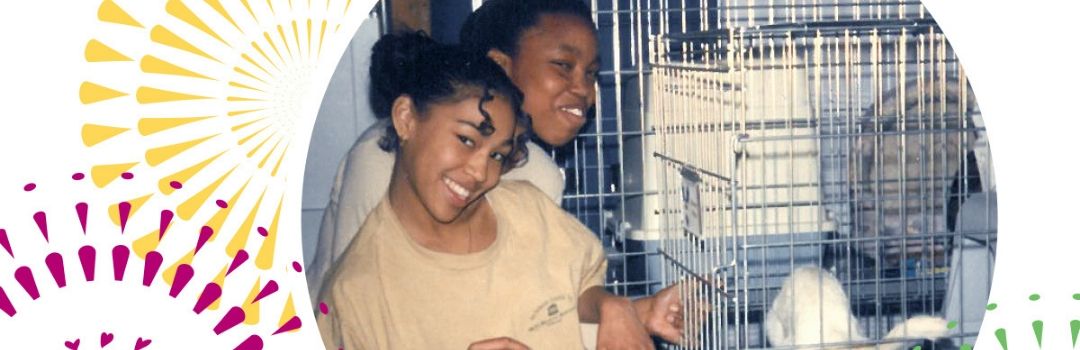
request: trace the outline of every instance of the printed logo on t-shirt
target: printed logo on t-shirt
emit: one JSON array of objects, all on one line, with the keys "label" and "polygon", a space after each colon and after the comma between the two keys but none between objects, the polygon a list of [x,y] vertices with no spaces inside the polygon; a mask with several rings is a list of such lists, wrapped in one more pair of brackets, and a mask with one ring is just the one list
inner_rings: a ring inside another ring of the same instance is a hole
[{"label": "printed logo on t-shirt", "polygon": [[546,300],[534,309],[530,317],[530,327],[527,329],[532,332],[542,328],[560,323],[566,315],[576,310],[576,304],[573,297],[568,294],[553,297]]}]

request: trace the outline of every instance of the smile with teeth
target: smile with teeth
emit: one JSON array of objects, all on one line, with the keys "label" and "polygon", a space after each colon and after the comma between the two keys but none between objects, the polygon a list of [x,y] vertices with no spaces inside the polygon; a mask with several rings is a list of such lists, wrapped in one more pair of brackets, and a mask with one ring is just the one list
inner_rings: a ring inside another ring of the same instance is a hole
[{"label": "smile with teeth", "polygon": [[569,107],[564,107],[559,109],[563,111],[573,115],[579,118],[583,118],[583,109],[579,108]]},{"label": "smile with teeth", "polygon": [[470,191],[466,189],[461,185],[448,178],[444,177],[443,180],[446,185],[450,188],[452,192],[457,195],[464,199],[469,197]]}]

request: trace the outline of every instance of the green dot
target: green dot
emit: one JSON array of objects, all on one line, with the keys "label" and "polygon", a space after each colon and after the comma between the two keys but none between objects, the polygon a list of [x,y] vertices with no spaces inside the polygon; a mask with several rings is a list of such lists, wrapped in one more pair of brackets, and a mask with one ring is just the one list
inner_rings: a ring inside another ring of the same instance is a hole
[{"label": "green dot", "polygon": [[1080,293],[1075,293],[1077,294],[1073,294],[1072,297],[1075,300],[1080,300]]},{"label": "green dot", "polygon": [[1036,293],[1037,294],[1031,294],[1033,295],[1029,296],[1029,300],[1034,301],[1036,301],[1040,299],[1040,295]]},{"label": "green dot", "polygon": [[922,350],[922,347],[917,345],[918,346],[915,346],[911,349],[914,350]]},{"label": "green dot", "polygon": [[959,348],[962,350],[971,350],[973,349],[973,345],[969,344],[964,344]]},{"label": "green dot", "polygon": [[959,324],[955,321],[950,321],[949,323],[948,321],[947,328],[950,329],[954,329]]},{"label": "green dot", "polygon": [[991,303],[987,305],[986,309],[991,311],[996,309],[997,308],[997,304],[995,303]]}]

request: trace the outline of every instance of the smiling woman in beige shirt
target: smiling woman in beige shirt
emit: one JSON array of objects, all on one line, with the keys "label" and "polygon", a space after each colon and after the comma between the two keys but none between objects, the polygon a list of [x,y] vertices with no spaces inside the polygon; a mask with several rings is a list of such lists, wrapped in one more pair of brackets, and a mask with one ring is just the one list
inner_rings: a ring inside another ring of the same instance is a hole
[{"label": "smiling woman in beige shirt", "polygon": [[632,306],[626,299],[609,295],[602,287],[606,261],[597,237],[528,183],[508,182],[496,188],[503,173],[526,160],[525,139],[529,121],[520,110],[521,95],[497,64],[485,56],[471,55],[459,48],[440,45],[419,34],[385,36],[374,46],[372,85],[390,104],[380,116],[392,122],[379,146],[394,153],[395,160],[388,192],[335,266],[320,295],[332,312],[317,317],[327,348],[458,348],[504,342],[521,349],[529,343],[545,348],[581,347],[579,320],[597,322],[616,346],[651,347],[646,330],[670,331],[677,340],[682,318],[675,293],[641,299]]}]

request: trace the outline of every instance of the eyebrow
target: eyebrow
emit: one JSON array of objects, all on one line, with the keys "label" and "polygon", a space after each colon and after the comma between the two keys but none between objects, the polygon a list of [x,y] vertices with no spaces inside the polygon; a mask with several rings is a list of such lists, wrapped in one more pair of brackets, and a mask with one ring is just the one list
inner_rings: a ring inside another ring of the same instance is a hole
[{"label": "eyebrow", "polygon": [[558,49],[562,51],[567,51],[574,54],[580,54],[580,50],[577,48],[573,46],[566,44],[559,44]]},{"label": "eyebrow", "polygon": [[[558,50],[567,52],[576,56],[581,55],[581,51],[577,48],[567,44],[563,43],[558,45]],[[589,65],[600,65],[601,61],[599,55],[597,55],[592,62],[589,63]]]},{"label": "eyebrow", "polygon": [[479,132],[481,128],[480,123],[476,123],[468,120],[464,118],[458,118],[457,121],[460,124],[464,124],[469,126],[475,129]]},{"label": "eyebrow", "polygon": [[[458,118],[457,121],[459,124],[463,124],[469,126],[473,128],[485,138],[489,138],[491,136],[485,136],[480,132],[480,127],[479,123],[475,123],[467,120],[463,118]],[[513,134],[512,136],[505,141],[502,146],[508,145],[513,146],[515,137]],[[491,130],[495,131],[496,130],[493,125]]]}]

